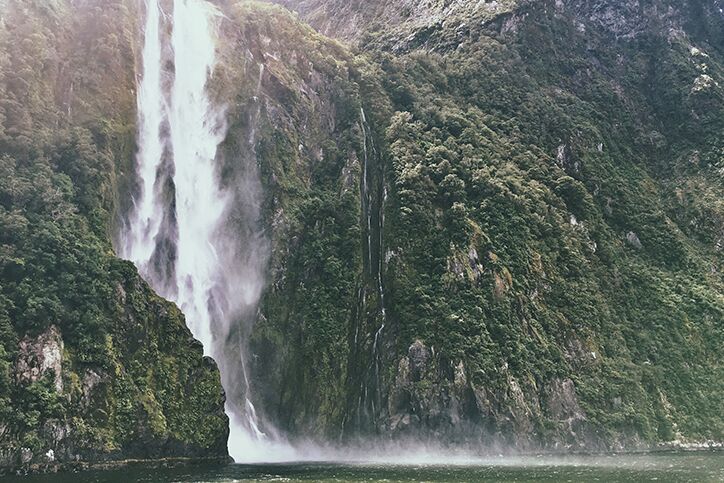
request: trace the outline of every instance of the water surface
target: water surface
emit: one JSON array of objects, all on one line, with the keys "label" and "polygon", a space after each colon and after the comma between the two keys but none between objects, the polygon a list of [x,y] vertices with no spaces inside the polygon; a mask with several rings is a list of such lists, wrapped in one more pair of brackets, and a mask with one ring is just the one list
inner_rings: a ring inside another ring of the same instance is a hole
[{"label": "water surface", "polygon": [[637,455],[617,455],[603,456],[494,458],[471,460],[432,461],[428,464],[417,462],[394,464],[388,462],[314,462],[249,465],[208,466],[161,469],[138,467],[112,471],[9,478],[2,482],[45,483],[130,483],[136,482],[161,483],[185,483],[300,482],[376,482],[397,483],[420,482],[604,482],[690,482],[695,483],[724,482],[724,452],[698,452]]}]

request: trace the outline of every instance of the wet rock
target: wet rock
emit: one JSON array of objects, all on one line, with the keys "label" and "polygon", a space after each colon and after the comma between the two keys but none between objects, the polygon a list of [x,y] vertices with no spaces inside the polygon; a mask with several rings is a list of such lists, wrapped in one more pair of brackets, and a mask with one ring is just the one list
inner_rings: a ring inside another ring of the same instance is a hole
[{"label": "wet rock", "polygon": [[628,244],[637,249],[641,249],[642,248],[642,244],[639,238],[635,232],[631,231],[626,234],[626,240]]},{"label": "wet rock", "polygon": [[574,382],[570,379],[555,379],[546,386],[545,395],[546,410],[549,417],[555,421],[563,422],[570,426],[577,421],[585,421],[586,417],[580,406],[576,395]]},{"label": "wet rock", "polygon": [[22,465],[26,465],[31,462],[33,458],[33,454],[31,450],[29,448],[23,447],[20,451],[20,462]]},{"label": "wet rock", "polygon": [[67,438],[70,432],[70,427],[65,422],[55,419],[49,419],[42,426],[39,433],[42,437],[56,448],[60,447],[61,443]]},{"label": "wet rock", "polygon": [[468,392],[468,383],[464,365],[461,360],[458,365],[454,367],[454,376],[453,385],[451,389],[449,408],[449,419],[452,425],[456,426],[462,423],[466,417],[465,404],[466,396]]},{"label": "wet rock", "polygon": [[453,249],[453,253],[448,257],[447,264],[447,270],[460,280],[467,280],[472,283],[479,281],[484,272],[484,266],[480,263],[478,253],[474,246],[470,246],[466,252]]},{"label": "wet rock", "polygon": [[431,357],[431,351],[422,341],[416,340],[410,347],[408,350],[408,356],[410,367],[410,378],[412,382],[417,382],[421,380],[426,372],[427,371],[428,363]]},{"label": "wet rock", "polygon": [[16,381],[21,384],[30,384],[39,380],[48,373],[53,376],[55,390],[60,395],[63,391],[62,364],[64,345],[60,331],[56,326],[51,326],[44,332],[33,338],[27,336],[19,342],[19,351],[15,371]]},{"label": "wet rock", "polygon": [[525,393],[517,378],[510,374],[506,368],[505,372],[507,377],[507,390],[503,395],[498,397],[505,409],[503,413],[504,428],[507,434],[516,435],[518,445],[524,447],[528,445],[530,436],[533,430],[533,420],[538,418],[540,411],[540,406],[534,393]]},{"label": "wet rock", "polygon": [[455,258],[450,258],[452,259],[448,259],[448,271],[454,273],[457,278],[462,279],[464,278],[464,268],[462,264]]},{"label": "wet rock", "polygon": [[82,403],[84,407],[88,407],[92,399],[93,392],[96,387],[102,382],[103,378],[101,375],[92,369],[88,369],[85,374],[83,378],[82,385]]},{"label": "wet rock", "polygon": [[416,416],[407,413],[405,414],[400,414],[396,415],[391,419],[390,428],[393,431],[398,431],[403,430],[410,427],[419,422],[419,418]]},{"label": "wet rock", "polygon": [[560,144],[556,151],[556,164],[570,175],[575,175],[580,173],[581,165],[574,155],[571,146],[568,144]]},{"label": "wet rock", "polygon": [[479,261],[479,256],[476,249],[473,247],[471,247],[468,252],[468,260],[469,264],[472,274],[472,278],[477,281],[482,276],[484,269],[482,265]]}]

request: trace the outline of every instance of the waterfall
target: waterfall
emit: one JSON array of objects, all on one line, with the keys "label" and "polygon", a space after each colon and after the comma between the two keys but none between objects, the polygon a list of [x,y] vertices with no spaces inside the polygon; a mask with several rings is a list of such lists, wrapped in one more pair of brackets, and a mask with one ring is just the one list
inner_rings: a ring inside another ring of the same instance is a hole
[{"label": "waterfall", "polygon": [[[383,170],[376,173],[370,169],[370,158],[377,160],[379,155],[375,143],[373,133],[368,121],[364,108],[360,108],[360,128],[362,132],[362,211],[365,220],[366,244],[365,248],[366,254],[365,269],[369,284],[374,284],[372,288],[377,294],[377,309],[380,316],[380,324],[374,331],[371,349],[371,365],[364,369],[369,372],[357,402],[358,425],[363,405],[370,404],[371,416],[375,416],[381,403],[380,394],[380,364],[384,333],[387,323],[387,316],[383,275],[384,251],[384,213],[387,196]],[[361,308],[367,307],[367,287],[362,287],[361,292]],[[354,342],[357,346],[360,322],[356,323],[354,337]],[[372,397],[368,394],[371,387]]]},{"label": "waterfall", "polygon": [[374,276],[379,299],[379,307],[382,318],[382,322],[374,337],[373,350],[376,359],[377,353],[378,341],[386,325],[386,316],[385,293],[383,285],[382,269],[383,265],[384,210],[387,199],[387,191],[382,173],[380,183],[381,197],[378,204],[377,243],[377,264],[373,263],[372,231],[372,208],[375,204],[371,201],[368,145],[376,156],[374,140],[363,108],[360,108],[360,122],[363,133],[362,145],[363,149],[363,168],[362,183],[363,211],[366,219],[367,245],[369,272]]},{"label": "waterfall", "polygon": [[[205,354],[216,359],[227,398],[226,411],[230,420],[229,453],[237,462],[272,461],[293,458],[293,451],[277,436],[272,426],[263,423],[254,406],[244,352],[248,321],[254,319],[263,287],[266,246],[259,229],[253,228],[258,222],[258,191],[245,177],[236,192],[222,186],[217,165],[217,149],[226,136],[225,110],[210,99],[207,89],[216,61],[216,24],[220,18],[219,10],[205,0],[174,0],[170,40],[164,32],[165,19],[158,0],[146,0],[146,16],[142,66],[143,72],[138,89],[138,110],[139,122],[137,164],[139,187],[121,239],[120,255],[136,264],[142,276],[162,295],[177,303],[185,315],[190,331],[203,345]],[[247,215],[247,230],[228,228],[240,211]],[[172,72],[164,68],[171,59],[174,63]],[[240,203],[252,206],[241,210],[234,206]],[[247,232],[243,238],[238,231]]]},{"label": "waterfall", "polygon": [[173,177],[178,231],[176,264],[177,302],[186,316],[193,334],[203,344],[206,355],[213,355],[212,320],[214,316],[210,309],[210,301],[217,287],[218,275],[224,266],[216,242],[217,232],[223,220],[229,196],[220,190],[215,169],[216,151],[226,132],[219,127],[223,114],[214,111],[206,94],[206,84],[215,61],[215,44],[208,18],[212,13],[209,5],[202,1],[174,0],[172,43],[174,56],[175,78],[172,89],[169,116],[170,134],[175,171]]},{"label": "waterfall", "polygon": [[143,74],[137,90],[138,130],[138,142],[137,165],[140,188],[138,196],[134,199],[133,220],[123,235],[124,241],[121,247],[121,256],[136,263],[143,276],[153,285],[158,285],[161,281],[156,278],[150,265],[156,248],[156,242],[161,226],[163,211],[158,202],[160,188],[157,182],[165,145],[161,135],[162,126],[165,120],[164,99],[162,88],[162,50],[160,34],[160,9],[158,3],[149,1],[146,10],[145,36],[143,51]]}]

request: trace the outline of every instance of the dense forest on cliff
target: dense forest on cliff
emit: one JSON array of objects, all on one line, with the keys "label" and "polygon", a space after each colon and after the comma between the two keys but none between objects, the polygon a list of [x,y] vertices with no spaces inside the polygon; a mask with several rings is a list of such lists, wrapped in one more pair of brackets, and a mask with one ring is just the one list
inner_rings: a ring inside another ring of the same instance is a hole
[{"label": "dense forest on cliff", "polygon": [[[720,0],[438,2],[286,0],[281,2],[213,1],[224,14],[219,26],[219,61],[209,86],[227,115],[228,130],[218,156],[222,182],[244,202],[241,172],[256,165],[262,190],[261,223],[270,248],[264,291],[248,341],[254,402],[268,423],[291,438],[352,442],[358,438],[420,438],[439,443],[524,450],[604,450],[723,440],[724,434],[724,120],[724,17]],[[114,247],[128,211],[134,183],[137,81],[143,9],[136,0],[0,0],[0,468],[46,462],[49,448],[60,461],[183,456],[224,457],[227,430],[218,372],[186,329],[182,312],[153,293],[129,262],[118,260]],[[230,219],[230,230],[245,230]]]},{"label": "dense forest on cliff", "polygon": [[[722,168],[721,17],[713,5],[675,9],[663,3],[618,7],[601,2],[585,6],[543,2],[511,2],[474,9],[467,2],[398,8],[388,3],[291,2],[324,33],[344,37],[364,58],[359,96],[364,113],[358,120],[356,155],[363,166],[361,193],[362,246],[346,252],[334,240],[356,239],[339,209],[328,215],[329,201],[315,193],[311,201],[318,212],[292,239],[300,246],[280,268],[285,283],[270,290],[267,322],[259,325],[259,354],[267,352],[271,340],[303,340],[291,350],[299,362],[281,365],[276,358],[255,372],[261,374],[292,368],[278,385],[291,399],[280,403],[277,417],[301,433],[344,425],[349,430],[383,434],[427,431],[435,438],[502,440],[504,444],[590,447],[721,436],[721,367],[717,358],[722,346]],[[343,193],[345,167],[326,162],[327,175]],[[275,311],[292,312],[273,337],[264,334],[282,319]],[[334,263],[348,262],[356,253],[357,274]],[[340,391],[346,391],[346,409],[336,406]],[[364,171],[366,157],[374,157],[374,168]],[[429,7],[431,18],[415,14]],[[340,293],[348,302],[337,310]],[[346,317],[350,326],[340,327],[340,316]]]}]

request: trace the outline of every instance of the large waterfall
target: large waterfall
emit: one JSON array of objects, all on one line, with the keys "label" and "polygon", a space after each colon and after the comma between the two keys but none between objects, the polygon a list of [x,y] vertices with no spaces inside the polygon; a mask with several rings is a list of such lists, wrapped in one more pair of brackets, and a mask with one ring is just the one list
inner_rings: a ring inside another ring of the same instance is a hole
[{"label": "large waterfall", "polygon": [[[254,318],[263,286],[263,276],[266,253],[263,239],[255,229],[254,193],[239,193],[221,185],[216,151],[226,135],[224,108],[210,99],[207,88],[216,60],[216,24],[222,19],[216,8],[204,0],[174,0],[171,17],[162,11],[159,0],[147,0],[143,56],[143,72],[138,89],[139,122],[137,164],[139,188],[122,237],[121,255],[135,263],[146,280],[163,296],[176,302],[184,313],[192,333],[203,345],[205,353],[218,362],[227,396],[227,413],[230,419],[229,453],[237,461],[269,461],[293,458],[287,445],[280,443],[271,426],[262,424],[252,400],[244,353],[245,323]],[[237,204],[250,203],[251,208],[240,210],[247,217],[246,228],[230,229],[226,226],[239,218]],[[240,190],[250,191],[249,180],[242,180]],[[167,34],[168,21],[172,30]]]}]

